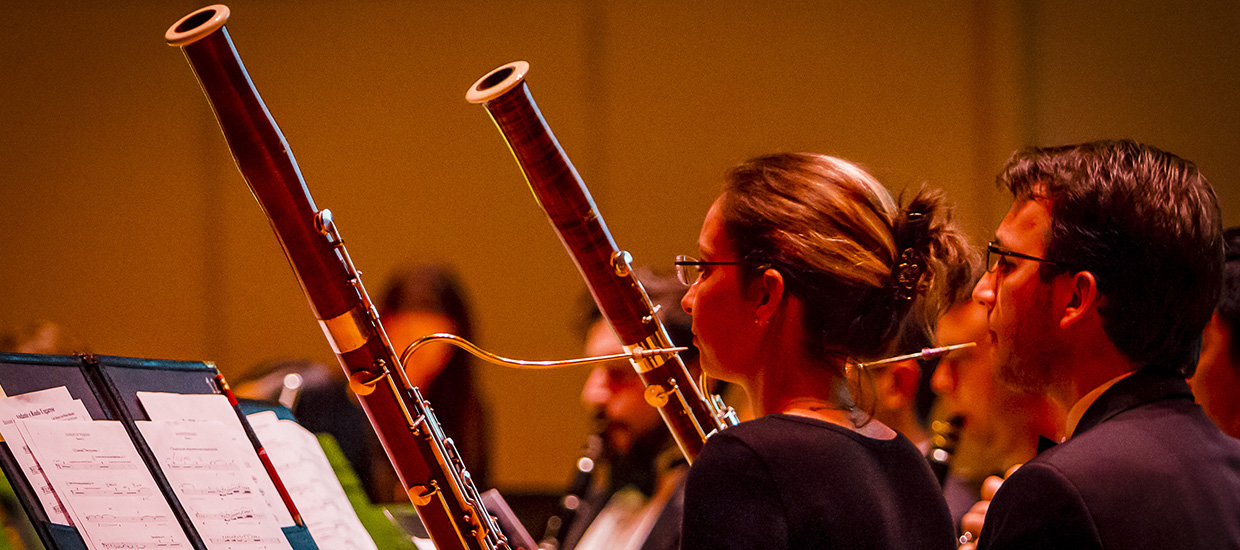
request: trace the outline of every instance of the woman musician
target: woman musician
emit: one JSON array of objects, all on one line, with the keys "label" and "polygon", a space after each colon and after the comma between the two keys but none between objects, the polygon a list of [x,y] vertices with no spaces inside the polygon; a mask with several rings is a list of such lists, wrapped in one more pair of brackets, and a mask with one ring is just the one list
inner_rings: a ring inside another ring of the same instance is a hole
[{"label": "woman musician", "polygon": [[747,392],[757,418],[712,436],[689,472],[685,496],[682,544],[683,549],[767,548],[954,549],[954,531],[947,507],[924,458],[910,442],[854,404],[850,383],[862,364],[888,355],[896,335],[914,325],[925,331],[947,266],[968,260],[970,252],[937,193],[922,191],[901,209],[879,182],[854,164],[830,156],[798,153],[761,156],[731,169],[720,196],[707,212],[699,239],[700,259],[682,257],[676,262],[683,282],[692,285],[681,304],[690,315],[703,369],[710,376],[738,384]]}]

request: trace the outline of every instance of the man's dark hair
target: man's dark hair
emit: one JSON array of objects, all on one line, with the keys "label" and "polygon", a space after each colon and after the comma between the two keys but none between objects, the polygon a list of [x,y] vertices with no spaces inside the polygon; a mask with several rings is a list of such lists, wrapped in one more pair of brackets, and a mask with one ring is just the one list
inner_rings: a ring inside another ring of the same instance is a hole
[{"label": "man's dark hair", "polygon": [[1240,227],[1234,227],[1224,230],[1225,259],[1222,294],[1216,312],[1222,320],[1226,322],[1229,328],[1229,336],[1233,344],[1231,351],[1233,363],[1240,363],[1240,342]]},{"label": "man's dark hair", "polygon": [[1223,256],[1221,217],[1214,190],[1193,162],[1129,139],[1023,150],[1014,154],[997,180],[1020,201],[1045,200],[1053,220],[1045,257],[1061,265],[1043,264],[1041,274],[1045,281],[1066,269],[1093,273],[1103,300],[1099,308],[1104,330],[1112,342],[1130,361],[1189,374],[1195,365],[1202,331],[1219,301]]}]

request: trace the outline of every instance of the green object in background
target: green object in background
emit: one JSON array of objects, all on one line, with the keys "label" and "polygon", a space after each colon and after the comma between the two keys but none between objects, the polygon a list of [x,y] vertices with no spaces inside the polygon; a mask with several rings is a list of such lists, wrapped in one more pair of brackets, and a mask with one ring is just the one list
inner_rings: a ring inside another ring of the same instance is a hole
[{"label": "green object in background", "polygon": [[[319,432],[316,436],[351,504],[363,526],[371,536],[379,550],[418,550],[410,536],[393,524],[385,512],[385,507],[371,503],[362,484],[333,437]],[[413,514],[413,504],[386,507],[399,509],[398,513]]]},{"label": "green object in background", "polygon": [[45,550],[15,492],[5,476],[0,473],[0,518],[3,529],[3,536],[0,536],[0,550]]}]

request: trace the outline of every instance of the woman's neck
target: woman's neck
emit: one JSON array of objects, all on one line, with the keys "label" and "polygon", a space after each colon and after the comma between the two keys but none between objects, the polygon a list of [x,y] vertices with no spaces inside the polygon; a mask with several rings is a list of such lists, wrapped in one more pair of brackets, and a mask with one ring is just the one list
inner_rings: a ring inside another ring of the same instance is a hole
[{"label": "woman's neck", "polygon": [[795,398],[786,402],[782,408],[775,412],[820,420],[841,426],[850,429],[854,429],[864,420],[858,417],[860,413],[854,407],[841,406],[827,400],[816,398]]},{"label": "woman's neck", "polygon": [[871,422],[867,415],[856,409],[845,374],[846,358],[842,355],[829,355],[824,358],[810,357],[806,352],[806,334],[802,328],[804,315],[800,301],[792,297],[778,315],[771,318],[766,326],[767,330],[755,349],[758,353],[741,384],[749,395],[757,417],[780,413],[793,414],[823,420],[872,437],[883,438],[894,437],[895,433],[879,422]]},{"label": "woman's neck", "polygon": [[764,375],[755,381],[750,394],[753,398],[757,417],[772,414],[787,414],[815,419],[837,425],[874,439],[892,439],[897,433],[881,423],[870,418],[865,411],[857,409],[852,399],[847,381],[841,374],[844,370],[842,357],[837,364],[826,361],[791,361],[759,370]]},{"label": "woman's neck", "polygon": [[759,378],[754,381],[753,393],[755,412],[758,416],[796,411],[848,411],[854,409],[847,383],[843,375],[842,359],[839,365],[824,361],[786,361],[761,369]]}]

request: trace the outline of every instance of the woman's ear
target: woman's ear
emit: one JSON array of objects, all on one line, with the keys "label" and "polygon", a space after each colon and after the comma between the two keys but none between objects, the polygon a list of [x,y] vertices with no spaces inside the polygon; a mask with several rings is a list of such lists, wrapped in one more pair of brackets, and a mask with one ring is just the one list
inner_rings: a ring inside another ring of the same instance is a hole
[{"label": "woman's ear", "polygon": [[773,268],[767,268],[753,283],[751,288],[754,293],[753,298],[756,303],[756,321],[760,324],[765,324],[775,315],[786,299],[783,274]]}]

